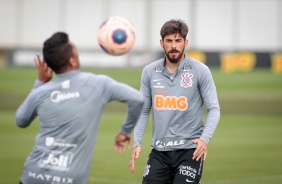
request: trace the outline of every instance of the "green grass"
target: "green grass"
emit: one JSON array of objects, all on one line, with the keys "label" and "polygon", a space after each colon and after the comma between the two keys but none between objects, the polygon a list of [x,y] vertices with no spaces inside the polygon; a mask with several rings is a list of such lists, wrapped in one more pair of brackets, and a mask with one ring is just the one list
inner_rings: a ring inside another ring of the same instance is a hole
[{"label": "green grass", "polygon": [[[273,184],[281,184],[282,178],[282,75],[276,75],[267,70],[258,70],[248,73],[223,74],[217,69],[211,69],[217,87],[221,110],[221,118],[217,129],[208,147],[208,156],[205,162],[202,184],[263,184],[267,182]],[[33,146],[38,129],[37,118],[30,127],[23,129],[16,127],[14,120],[15,112],[32,87],[37,74],[35,68],[7,68],[0,70],[0,143],[1,147],[0,154],[0,183],[18,183],[23,168],[23,164]],[[125,117],[126,105],[116,102],[112,102],[107,106],[103,115],[96,145],[88,184],[136,184],[141,183],[144,168],[150,151],[151,127],[151,121],[147,129],[141,155],[136,164],[136,170],[134,174],[130,173],[127,165],[130,158],[131,150],[127,150],[124,154],[119,155],[114,151],[113,144],[114,137],[119,129],[120,124]],[[138,89],[140,82],[141,69],[98,69],[83,69],[81,70],[107,74],[119,81],[124,82]]]}]

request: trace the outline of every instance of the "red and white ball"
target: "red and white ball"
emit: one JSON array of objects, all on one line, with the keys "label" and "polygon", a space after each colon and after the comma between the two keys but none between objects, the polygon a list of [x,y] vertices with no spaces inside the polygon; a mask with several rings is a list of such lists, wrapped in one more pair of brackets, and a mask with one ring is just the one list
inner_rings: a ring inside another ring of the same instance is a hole
[{"label": "red and white ball", "polygon": [[98,31],[98,42],[103,50],[108,54],[116,56],[126,54],[133,46],[135,42],[135,33],[136,33],[135,29],[130,23],[128,20],[122,17],[118,16],[113,16],[104,21],[100,27]]}]

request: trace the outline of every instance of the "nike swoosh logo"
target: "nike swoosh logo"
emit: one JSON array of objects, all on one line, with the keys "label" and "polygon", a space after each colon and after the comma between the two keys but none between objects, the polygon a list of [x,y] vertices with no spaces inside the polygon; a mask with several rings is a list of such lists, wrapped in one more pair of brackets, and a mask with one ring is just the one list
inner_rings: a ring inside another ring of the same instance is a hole
[{"label": "nike swoosh logo", "polygon": [[157,82],[163,80],[161,79],[157,79],[153,80],[153,82]]},{"label": "nike swoosh logo", "polygon": [[186,182],[190,183],[193,182],[195,182],[188,179],[186,179]]}]

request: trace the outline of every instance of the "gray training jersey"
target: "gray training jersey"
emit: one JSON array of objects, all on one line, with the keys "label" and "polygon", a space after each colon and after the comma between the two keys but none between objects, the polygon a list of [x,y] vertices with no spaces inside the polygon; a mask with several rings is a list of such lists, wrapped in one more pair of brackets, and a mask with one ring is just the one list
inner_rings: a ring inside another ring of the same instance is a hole
[{"label": "gray training jersey", "polygon": [[76,71],[71,71],[66,73],[57,75],[54,80],[44,84],[37,81],[34,88],[16,112],[16,122],[19,127],[25,127],[29,126],[36,116],[39,116],[40,130],[37,136],[35,145],[31,153],[24,164],[24,169],[21,180],[24,184],[86,184],[88,176],[98,129],[102,112],[107,103],[113,100],[127,103],[128,107],[127,116],[121,127],[121,133],[128,135],[131,133],[139,117],[143,104],[143,98],[139,91],[125,84],[117,82],[111,78],[103,75],[98,75]]},{"label": "gray training jersey", "polygon": [[[159,151],[169,151],[179,149],[197,148],[197,145],[193,144],[191,140],[200,138],[208,144],[214,132],[220,117],[220,109],[217,96],[216,88],[209,68],[201,62],[185,56],[183,60],[179,64],[178,69],[174,74],[170,74],[164,65],[165,59],[161,59],[146,66],[143,70],[141,80],[141,86],[140,90],[146,100],[138,122],[134,130],[134,146],[141,146],[143,137],[147,126],[150,111],[152,108],[152,116],[153,120],[152,129],[152,138],[151,147]],[[205,124],[204,122],[203,111],[203,106],[205,103],[208,113]]]}]

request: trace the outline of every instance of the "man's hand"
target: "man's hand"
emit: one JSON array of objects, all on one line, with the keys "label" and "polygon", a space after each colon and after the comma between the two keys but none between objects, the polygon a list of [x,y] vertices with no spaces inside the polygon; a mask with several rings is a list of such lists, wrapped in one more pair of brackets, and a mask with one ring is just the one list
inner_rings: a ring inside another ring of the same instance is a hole
[{"label": "man's hand", "polygon": [[38,71],[38,80],[40,80],[40,81],[45,83],[51,80],[52,79],[52,75],[53,71],[49,68],[45,62],[41,60],[40,55],[38,52],[34,60],[36,66]]},{"label": "man's hand", "polygon": [[127,150],[128,149],[130,148],[130,143],[131,139],[130,136],[127,136],[121,133],[118,133],[115,138],[115,144],[114,142],[115,149],[119,154],[123,152],[124,152],[126,142],[128,142]]},{"label": "man's hand", "polygon": [[193,154],[193,155],[192,159],[195,160],[196,158],[197,162],[202,156],[204,156],[204,160],[206,159],[207,153],[207,144],[205,143],[206,142],[200,139],[196,139],[192,141],[195,144],[197,144],[197,147]]},{"label": "man's hand", "polygon": [[133,174],[135,167],[135,160],[138,159],[141,151],[141,147],[139,146],[135,146],[137,147],[133,147],[135,148],[133,149],[130,161],[128,165],[129,168],[130,166],[130,172],[132,172]]}]

